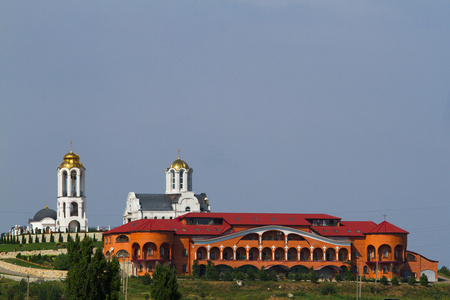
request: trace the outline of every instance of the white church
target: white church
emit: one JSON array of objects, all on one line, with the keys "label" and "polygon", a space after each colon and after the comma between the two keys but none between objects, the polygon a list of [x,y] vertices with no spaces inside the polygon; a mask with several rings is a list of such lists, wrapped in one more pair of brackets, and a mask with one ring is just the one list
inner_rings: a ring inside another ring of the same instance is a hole
[{"label": "white church", "polygon": [[58,184],[57,199],[57,211],[47,207],[38,211],[33,218],[29,220],[29,230],[33,232],[41,231],[42,232],[68,232],[87,231],[88,227],[88,220],[86,216],[85,178],[85,168],[80,161],[80,157],[72,151],[72,145],[70,152],[64,155],[63,161],[57,169],[57,180]]},{"label": "white church", "polygon": [[127,197],[125,210],[123,216],[123,224],[140,219],[172,219],[190,212],[210,212],[209,201],[205,193],[198,194],[194,194],[192,187],[192,179],[193,169],[184,161],[180,159],[180,154],[178,154],[178,159],[173,162],[165,171],[166,177],[166,189],[165,194],[154,194],[130,192]]}]

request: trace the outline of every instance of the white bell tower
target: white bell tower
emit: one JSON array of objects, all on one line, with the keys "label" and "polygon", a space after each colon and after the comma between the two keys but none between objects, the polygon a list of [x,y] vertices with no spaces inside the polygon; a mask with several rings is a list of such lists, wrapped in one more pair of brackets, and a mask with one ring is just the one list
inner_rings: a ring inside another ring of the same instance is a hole
[{"label": "white bell tower", "polygon": [[192,191],[192,177],[193,169],[189,168],[188,164],[184,161],[180,159],[180,150],[178,150],[178,159],[173,162],[165,171],[166,175],[166,194],[180,194],[185,192]]},{"label": "white bell tower", "polygon": [[70,152],[64,155],[63,161],[59,166],[57,170],[58,182],[57,209],[57,214],[56,229],[62,232],[68,232],[87,231],[88,227],[88,220],[86,216],[85,177],[85,169],[80,160],[79,156],[75,153],[72,152],[72,141]]}]

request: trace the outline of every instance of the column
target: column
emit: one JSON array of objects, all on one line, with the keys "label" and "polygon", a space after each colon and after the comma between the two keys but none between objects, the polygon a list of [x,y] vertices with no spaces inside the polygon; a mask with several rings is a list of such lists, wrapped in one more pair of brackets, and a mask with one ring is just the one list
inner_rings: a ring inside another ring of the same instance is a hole
[{"label": "column", "polygon": [[80,175],[81,171],[78,171],[76,177],[77,175],[77,185],[76,196],[79,196],[77,197],[81,196],[81,177]]},{"label": "column", "polygon": [[68,176],[66,178],[66,184],[67,196],[72,196],[72,184],[70,172],[68,172]]}]

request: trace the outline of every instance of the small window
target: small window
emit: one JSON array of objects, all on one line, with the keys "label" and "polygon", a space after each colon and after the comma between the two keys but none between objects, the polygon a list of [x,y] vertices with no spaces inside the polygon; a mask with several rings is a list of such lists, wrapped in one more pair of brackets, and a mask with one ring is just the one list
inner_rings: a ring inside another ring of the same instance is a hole
[{"label": "small window", "polygon": [[153,256],[153,249],[151,248],[148,249],[148,254],[149,256]]},{"label": "small window", "polygon": [[271,218],[271,219],[275,221],[275,218]]},{"label": "small window", "polygon": [[220,231],[217,227],[216,230],[217,231],[219,232]]},{"label": "small window", "polygon": [[189,206],[188,205],[185,209],[186,212],[190,212],[191,210]]},{"label": "small window", "polygon": [[329,232],[325,229],[322,231],[327,232]]},{"label": "small window", "polygon": [[368,267],[366,266],[364,266],[364,270],[363,268],[365,274],[369,273],[368,272]]},{"label": "small window", "polygon": [[358,233],[362,232],[360,230],[356,230],[357,234]]},{"label": "small window", "polygon": [[182,268],[183,268],[182,272],[183,270],[183,273],[187,273],[187,266],[185,263]]},{"label": "small window", "polygon": [[383,266],[383,272],[384,274],[388,273],[388,267],[387,266]]},{"label": "small window", "polygon": [[210,231],[210,229],[208,228],[206,228],[206,231]]},{"label": "small window", "polygon": [[172,215],[170,218],[171,219],[173,219]]},{"label": "small window", "polygon": [[149,264],[147,270],[148,268],[148,272],[153,272],[153,265],[151,264]]},{"label": "small window", "polygon": [[136,225],[136,223],[134,223],[131,225],[132,227]]},{"label": "small window", "polygon": [[157,216],[155,216],[154,219],[157,219]]},{"label": "small window", "polygon": [[139,272],[142,272],[142,269],[143,267],[141,263],[139,266]]},{"label": "small window", "polygon": [[351,233],[351,230],[346,230],[350,233]]},{"label": "small window", "polygon": [[165,216],[162,216],[162,219],[165,219]]},{"label": "small window", "polygon": [[201,230],[197,228],[194,230],[199,231]]},{"label": "small window", "polygon": [[188,231],[184,228],[182,228],[182,231]]},{"label": "small window", "polygon": [[184,257],[188,256],[187,249],[183,249],[183,256],[186,256]]},{"label": "small window", "polygon": [[388,258],[388,251],[387,250],[383,250],[383,258]]},{"label": "small window", "polygon": [[145,216],[144,219],[147,219],[147,216]]},{"label": "small window", "polygon": [[293,221],[293,218],[289,218],[290,221]]},{"label": "small window", "polygon": [[254,219],[254,220],[258,220],[255,216]]},{"label": "small window", "polygon": [[240,218],[238,217],[235,218],[238,220],[240,220]]},{"label": "small window", "polygon": [[333,231],[336,233],[339,231],[335,229]]}]

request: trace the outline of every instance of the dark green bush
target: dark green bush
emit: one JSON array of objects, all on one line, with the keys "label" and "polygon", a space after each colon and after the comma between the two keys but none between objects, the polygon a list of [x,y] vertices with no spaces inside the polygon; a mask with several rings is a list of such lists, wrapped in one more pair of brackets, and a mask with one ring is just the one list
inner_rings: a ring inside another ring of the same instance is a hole
[{"label": "dark green bush", "polygon": [[393,276],[391,280],[391,284],[395,286],[398,286],[399,285],[399,281],[396,275],[393,275]]},{"label": "dark green bush", "polygon": [[380,283],[384,285],[388,285],[388,278],[387,280],[386,276],[383,275],[380,279]]},{"label": "dark green bush", "polygon": [[410,285],[414,285],[416,280],[415,279],[413,276],[410,276],[408,279],[408,284]]},{"label": "dark green bush", "polygon": [[424,273],[420,276],[419,281],[421,286],[427,286],[429,282],[428,283],[428,278]]},{"label": "dark green bush", "polygon": [[326,283],[321,286],[320,293],[323,295],[335,294],[336,292],[336,288],[335,290],[334,284],[330,283]]}]

